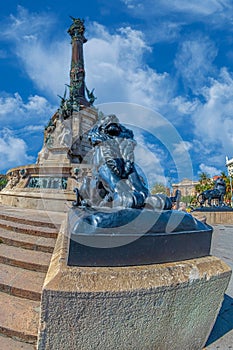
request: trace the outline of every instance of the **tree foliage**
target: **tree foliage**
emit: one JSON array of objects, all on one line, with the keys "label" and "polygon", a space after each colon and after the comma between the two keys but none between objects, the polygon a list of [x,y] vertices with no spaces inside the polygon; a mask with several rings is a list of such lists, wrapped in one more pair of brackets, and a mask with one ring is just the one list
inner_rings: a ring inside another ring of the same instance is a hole
[{"label": "tree foliage", "polygon": [[206,190],[212,189],[214,185],[214,183],[213,179],[211,179],[207,173],[203,172],[202,172],[199,177],[199,182],[195,187],[195,189],[198,194]]},{"label": "tree foliage", "polygon": [[0,190],[2,190],[6,185],[7,184],[7,180],[6,176],[2,175],[0,175]]},{"label": "tree foliage", "polygon": [[[224,200],[225,198],[225,202],[230,203],[231,201],[232,194],[231,191],[230,179],[226,174],[225,172],[221,172],[221,176],[225,182],[226,184],[226,194]],[[233,177],[232,179],[232,185],[233,183]]]},{"label": "tree foliage", "polygon": [[195,197],[191,195],[185,195],[187,196],[182,196],[181,198],[181,202],[184,202],[187,206],[191,204],[192,204],[195,199]]},{"label": "tree foliage", "polygon": [[168,195],[169,190],[164,184],[160,183],[156,183],[151,190],[151,194],[162,193]]}]

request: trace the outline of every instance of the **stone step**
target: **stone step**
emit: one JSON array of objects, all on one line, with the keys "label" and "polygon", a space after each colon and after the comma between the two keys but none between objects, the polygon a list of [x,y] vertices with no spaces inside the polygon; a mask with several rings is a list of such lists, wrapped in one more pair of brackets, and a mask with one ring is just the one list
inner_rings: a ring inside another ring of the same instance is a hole
[{"label": "stone step", "polygon": [[55,243],[55,239],[53,238],[48,238],[40,236],[36,236],[17,232],[8,230],[0,229],[0,242],[9,245],[26,249],[35,250],[39,251],[52,253],[54,248]]},{"label": "stone step", "polygon": [[[21,223],[22,224],[36,226],[43,227],[47,227],[55,229],[57,229],[57,225],[56,225],[50,221],[40,220],[37,218],[34,219],[30,218],[26,218],[18,216],[16,212],[16,216],[14,216],[12,212],[11,214],[0,213],[0,220],[4,220]],[[25,210],[26,212],[26,209]]]},{"label": "stone step", "polygon": [[18,247],[9,246],[5,244],[0,244],[0,263],[23,268],[29,270],[43,272],[47,272],[51,257],[51,253],[47,253],[43,252],[29,250]]},{"label": "stone step", "polygon": [[5,336],[0,336],[0,349],[3,350],[36,350],[36,349],[35,345],[19,341],[16,340]]},{"label": "stone step", "polygon": [[42,227],[30,225],[26,225],[21,223],[5,220],[0,219],[0,228],[2,228],[6,230],[10,230],[15,232],[39,236],[50,238],[56,238],[57,236],[57,230],[53,228],[47,227]]},{"label": "stone step", "polygon": [[62,221],[63,221],[66,216],[66,212],[53,212],[45,210],[28,209],[17,207],[8,206],[0,204],[0,219],[5,219],[11,221],[15,221],[26,224],[31,224],[35,226],[43,226],[52,228],[56,228],[58,231]]},{"label": "stone step", "polygon": [[0,292],[0,334],[17,339],[35,344],[37,339],[38,325],[39,319],[40,303],[35,301],[20,298]]},{"label": "stone step", "polygon": [[13,266],[10,265],[0,264],[0,291],[19,297],[26,298],[31,300],[40,301],[41,297],[41,292],[46,273],[44,272],[40,272],[32,271]]}]

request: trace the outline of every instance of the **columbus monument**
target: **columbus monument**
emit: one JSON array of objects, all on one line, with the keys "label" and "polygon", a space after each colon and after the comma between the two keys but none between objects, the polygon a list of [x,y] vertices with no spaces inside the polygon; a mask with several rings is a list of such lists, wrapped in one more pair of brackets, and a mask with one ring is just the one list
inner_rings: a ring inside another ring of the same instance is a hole
[{"label": "columbus monument", "polygon": [[[0,193],[0,200],[3,204],[28,208],[52,210],[66,211],[74,197],[73,189],[77,184],[83,173],[88,174],[90,167],[88,167],[91,150],[91,146],[86,138],[89,130],[96,122],[98,118],[98,111],[93,105],[96,98],[93,91],[89,91],[85,83],[85,71],[84,64],[83,45],[87,40],[84,35],[85,31],[84,20],[72,18],[72,23],[68,31],[71,38],[72,52],[70,75],[70,83],[66,87],[64,95],[60,97],[60,106],[51,118],[45,128],[43,146],[38,155],[36,164],[22,166],[11,169],[7,172],[8,182],[7,187]],[[67,98],[67,87],[69,91],[69,95]]]}]

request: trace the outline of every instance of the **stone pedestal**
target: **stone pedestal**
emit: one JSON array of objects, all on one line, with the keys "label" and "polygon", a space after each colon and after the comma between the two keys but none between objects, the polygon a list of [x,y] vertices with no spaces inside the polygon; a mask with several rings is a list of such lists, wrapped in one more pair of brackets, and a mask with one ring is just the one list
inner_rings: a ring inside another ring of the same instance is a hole
[{"label": "stone pedestal", "polygon": [[[73,189],[78,186],[74,176],[74,169],[91,168],[88,164],[89,157],[91,153],[91,147],[88,141],[87,136],[88,131],[96,122],[98,115],[97,110],[93,107],[86,107],[77,112],[73,112],[72,116],[62,121],[58,118],[55,129],[50,132],[50,144],[48,145],[45,140],[42,148],[38,155],[37,164],[26,165],[10,169],[7,173],[8,179],[8,184],[0,193],[0,204],[33,209],[55,211],[67,211],[71,204],[76,198]],[[62,188],[45,187],[41,188],[28,186],[29,182],[34,178],[45,178],[60,179],[64,177],[67,181],[67,188]],[[56,112],[53,118],[59,115]]]},{"label": "stone pedestal", "polygon": [[66,224],[59,234],[55,249],[43,288],[41,310],[38,345],[38,350],[66,350],[75,349],[84,350],[97,349],[113,350],[117,349],[164,350],[199,350],[203,348],[213,326],[222,302],[231,274],[230,268],[218,258],[211,256],[171,263],[123,267],[75,267],[67,266],[67,258],[69,246],[69,239],[66,234]]},{"label": "stone pedestal", "polygon": [[207,224],[212,225],[221,224],[225,225],[226,224],[233,224],[233,211],[207,211],[204,210],[200,211],[196,211],[192,212],[192,215],[199,220],[204,220]]}]

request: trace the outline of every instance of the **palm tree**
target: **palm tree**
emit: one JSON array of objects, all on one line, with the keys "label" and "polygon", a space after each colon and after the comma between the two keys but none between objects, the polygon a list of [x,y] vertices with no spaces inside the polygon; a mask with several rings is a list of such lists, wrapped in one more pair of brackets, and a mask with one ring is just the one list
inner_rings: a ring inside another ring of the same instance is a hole
[{"label": "palm tree", "polygon": [[213,188],[213,181],[209,176],[207,173],[203,172],[199,175],[199,182],[195,187],[196,192],[199,193],[204,192],[202,191],[208,190]]},{"label": "palm tree", "polygon": [[155,183],[152,189],[151,190],[151,194],[155,194],[159,193],[168,194],[168,189],[164,184],[160,183]]},{"label": "palm tree", "polygon": [[223,170],[221,173],[221,177],[222,177],[226,184],[226,190],[225,201],[228,203],[232,202],[231,201],[232,194],[231,192],[231,188],[230,179]]}]

